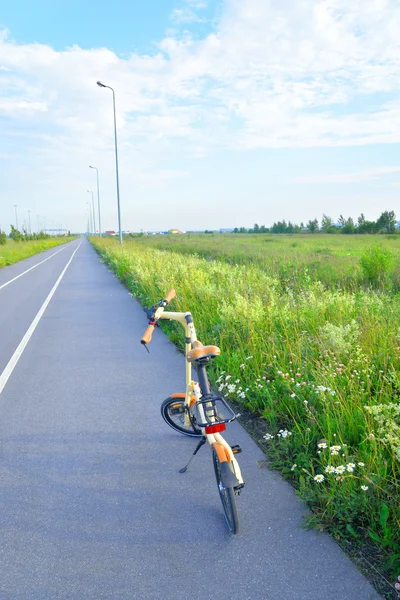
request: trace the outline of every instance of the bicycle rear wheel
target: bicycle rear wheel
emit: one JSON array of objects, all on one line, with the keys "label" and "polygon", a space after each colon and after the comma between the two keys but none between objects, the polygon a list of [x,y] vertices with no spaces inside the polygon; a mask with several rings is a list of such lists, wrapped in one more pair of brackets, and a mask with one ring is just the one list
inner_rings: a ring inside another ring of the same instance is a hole
[{"label": "bicycle rear wheel", "polygon": [[[226,522],[229,529],[232,534],[237,534],[239,531],[239,519],[236,501],[236,495],[233,487],[223,487],[221,479],[221,464],[215,449],[212,449],[213,455],[213,461],[215,474],[219,493],[223,509]],[[229,463],[230,470],[234,473],[231,463]]]},{"label": "bicycle rear wheel", "polygon": [[165,422],[172,428],[180,433],[193,437],[200,437],[203,435],[201,429],[196,425],[195,421],[188,411],[184,398],[174,398],[170,397],[163,401],[161,408],[161,414]]}]

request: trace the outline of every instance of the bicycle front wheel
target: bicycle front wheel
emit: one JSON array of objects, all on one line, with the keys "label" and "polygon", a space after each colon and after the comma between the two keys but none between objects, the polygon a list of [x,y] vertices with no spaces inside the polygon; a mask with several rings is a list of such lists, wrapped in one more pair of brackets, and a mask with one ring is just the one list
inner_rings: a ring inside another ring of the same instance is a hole
[{"label": "bicycle front wheel", "polygon": [[185,403],[185,399],[168,397],[161,405],[161,414],[165,422],[177,432],[193,437],[200,437],[203,435],[201,429],[196,425],[195,421],[188,411],[188,409]]},{"label": "bicycle front wheel", "polygon": [[[223,487],[221,479],[221,463],[215,450],[213,447],[213,461],[215,474],[219,493],[223,509],[226,522],[229,529],[232,534],[237,534],[239,531],[239,519],[236,501],[236,495],[233,487]],[[234,473],[233,466],[229,463],[230,470]]]}]

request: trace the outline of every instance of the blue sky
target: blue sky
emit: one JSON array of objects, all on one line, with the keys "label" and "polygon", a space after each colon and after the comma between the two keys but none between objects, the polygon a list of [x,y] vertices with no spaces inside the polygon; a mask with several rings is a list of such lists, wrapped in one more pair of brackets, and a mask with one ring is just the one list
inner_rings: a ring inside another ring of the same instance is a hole
[{"label": "blue sky", "polygon": [[297,0],[179,0],[83,3],[39,0],[35,3],[18,1],[1,8],[0,25],[0,226],[7,230],[14,221],[16,203],[20,225],[27,222],[30,210],[32,229],[45,222],[48,228],[64,227],[78,231],[86,230],[89,190],[97,191],[93,164],[99,169],[103,229],[116,229],[117,222],[111,91],[95,86],[98,79],[113,87],[116,92],[122,225],[127,230],[201,229],[266,224],[283,219],[300,222],[327,214],[336,220],[340,214],[357,218],[362,211],[368,219],[376,219],[383,210],[393,210],[400,216],[399,200],[400,182],[400,9],[397,0]]}]

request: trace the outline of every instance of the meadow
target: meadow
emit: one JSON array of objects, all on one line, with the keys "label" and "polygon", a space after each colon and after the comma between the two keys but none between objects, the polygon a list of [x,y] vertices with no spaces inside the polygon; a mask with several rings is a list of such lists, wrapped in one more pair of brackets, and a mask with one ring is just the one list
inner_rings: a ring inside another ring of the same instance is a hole
[{"label": "meadow", "polygon": [[281,280],[290,277],[297,277],[298,270],[302,274],[307,273],[312,279],[321,281],[327,287],[358,288],[363,282],[359,261],[366,251],[372,246],[378,245],[384,250],[394,254],[397,259],[397,263],[392,280],[396,285],[400,285],[400,235],[356,235],[322,234],[307,235],[301,234],[264,234],[189,234],[183,235],[150,235],[142,237],[142,244],[150,247],[203,257],[210,260],[215,259],[238,265],[256,264]]},{"label": "meadow", "polygon": [[16,242],[8,238],[6,244],[0,246],[0,268],[20,261],[33,255],[44,251],[59,245],[64,244],[75,239],[72,235],[71,237],[53,237],[49,239]]},{"label": "meadow", "polygon": [[[400,307],[397,280],[400,264],[400,240],[394,236],[317,236],[239,235],[146,236],[124,241],[122,248],[115,239],[91,240],[99,253],[141,302],[148,305],[162,298],[172,286],[178,291],[173,309],[193,312],[199,340],[221,346],[221,357],[214,361],[210,376],[216,390],[247,408],[263,425],[263,442],[271,465],[292,482],[298,493],[312,509],[309,524],[327,530],[344,543],[365,544],[393,578],[400,574]],[[182,332],[171,323],[166,328],[174,342],[182,347]]]}]

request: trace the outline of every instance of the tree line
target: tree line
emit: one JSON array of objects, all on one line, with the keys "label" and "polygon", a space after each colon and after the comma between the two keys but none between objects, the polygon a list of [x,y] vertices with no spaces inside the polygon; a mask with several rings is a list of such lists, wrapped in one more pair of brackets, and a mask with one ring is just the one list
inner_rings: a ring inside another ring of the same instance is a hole
[{"label": "tree line", "polygon": [[[8,238],[12,239],[16,242],[38,240],[46,239],[50,238],[50,235],[45,233],[42,230],[38,233],[33,233],[29,234],[24,228],[22,232],[11,225],[11,231]],[[7,234],[0,229],[0,245],[6,244],[7,240]]]},{"label": "tree line", "polygon": [[294,224],[290,221],[287,222],[284,220],[276,222],[269,228],[262,225],[255,224],[253,228],[247,229],[243,227],[236,228],[232,232],[237,233],[286,233],[286,234],[307,232],[312,234],[317,232],[335,234],[335,233],[350,234],[376,234],[381,233],[388,234],[392,234],[396,233],[397,222],[394,211],[384,211],[376,221],[368,221],[362,213],[355,222],[352,217],[346,218],[341,215],[335,224],[332,218],[323,214],[320,224],[317,219],[310,220],[306,223]]}]

